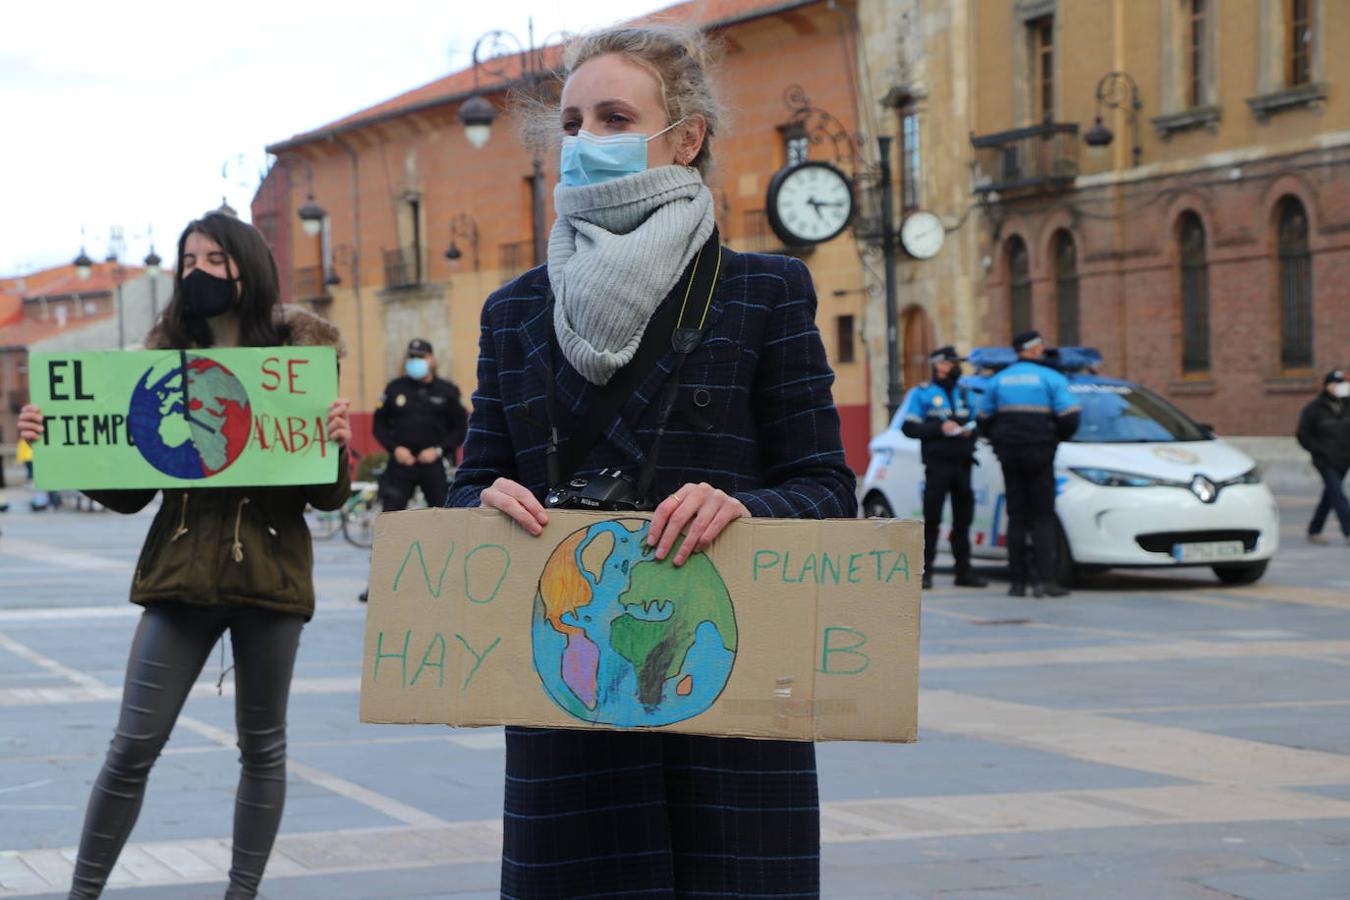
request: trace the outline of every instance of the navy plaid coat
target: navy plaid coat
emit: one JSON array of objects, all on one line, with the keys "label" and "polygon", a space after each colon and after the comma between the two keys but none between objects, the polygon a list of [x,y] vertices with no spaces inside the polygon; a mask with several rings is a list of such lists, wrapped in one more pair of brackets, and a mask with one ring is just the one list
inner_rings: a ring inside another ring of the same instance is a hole
[{"label": "navy plaid coat", "polygon": [[[508,728],[501,893],[506,898],[613,896],[817,896],[819,891],[819,811],[814,749],[811,743],[714,738],[671,733]],[[652,500],[660,500],[687,482],[707,482],[737,497],[757,517],[827,518],[856,516],[855,476],[845,463],[829,367],[815,322],[816,298],[807,268],[797,259],[726,252],[701,345],[688,355],[679,378],[679,393],[658,454]],[[547,270],[541,266],[490,295],[482,313],[478,379],[463,460],[449,495],[448,506],[476,506],[481,491],[501,475],[516,480],[542,498],[547,489],[545,379],[553,371],[556,406],[583,417],[597,391],[553,348]],[[623,405],[604,436],[573,475],[586,476],[615,466],[636,477],[644,465],[656,431],[657,403],[670,379],[676,355],[668,349]]]},{"label": "navy plaid coat", "polygon": [[[680,378],[680,392],[658,456],[652,499],[659,500],[686,483],[707,482],[737,497],[755,517],[808,518],[855,517],[855,476],[845,463],[838,414],[830,394],[833,378],[815,322],[816,296],[807,268],[795,258],[724,251],[723,271],[708,316],[702,344],[687,357]],[[549,369],[544,354],[551,353],[551,308],[546,267],[537,267],[490,295],[482,311],[478,380],[464,453],[446,505],[454,507],[477,506],[479,493],[501,475],[517,481],[541,497],[547,492],[545,382]],[[656,402],[671,375],[676,355],[669,349],[622,407],[605,435],[574,474],[583,477],[615,466],[636,477],[643,465],[657,427]],[[554,351],[555,404],[575,415],[583,417],[597,390]]]}]

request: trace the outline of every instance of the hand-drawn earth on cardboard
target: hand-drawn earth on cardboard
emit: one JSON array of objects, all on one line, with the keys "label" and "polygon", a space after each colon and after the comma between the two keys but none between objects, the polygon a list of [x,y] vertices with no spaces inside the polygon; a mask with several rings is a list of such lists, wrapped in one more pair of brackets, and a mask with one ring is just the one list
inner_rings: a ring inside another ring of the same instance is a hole
[{"label": "hand-drawn earth on cardboard", "polygon": [[229,467],[245,450],[250,438],[251,410],[247,391],[233,372],[213,359],[185,354],[175,361],[146,370],[133,392],[128,415],[128,430],[140,454],[158,471],[178,478],[199,479],[214,475]]},{"label": "hand-drawn earth on cardboard", "polygon": [[668,725],[705,712],[725,688],[733,667],[737,645],[737,628],[731,598],[723,580],[705,553],[695,553],[680,567],[655,559],[646,542],[648,521],[623,517],[597,523],[568,535],[551,554],[539,579],[532,624],[534,665],[549,695],[563,710],[583,721],[627,727]]}]

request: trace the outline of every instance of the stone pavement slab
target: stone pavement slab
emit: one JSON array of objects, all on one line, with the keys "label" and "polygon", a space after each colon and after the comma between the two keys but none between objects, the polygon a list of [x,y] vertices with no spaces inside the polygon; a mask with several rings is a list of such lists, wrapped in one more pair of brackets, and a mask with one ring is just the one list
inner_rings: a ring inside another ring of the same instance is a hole
[{"label": "stone pavement slab", "polygon": [[[960,591],[944,585],[925,595],[920,744],[822,744],[820,748],[824,893],[828,897],[992,898],[1311,897],[1350,896],[1350,580],[1346,547],[1321,548],[1291,540],[1262,583],[1245,589],[1220,585],[1207,571],[1109,574],[1061,601],[1008,598],[1000,590]],[[263,894],[272,898],[488,897],[496,895],[502,766],[501,731],[360,725],[356,715],[364,609],[353,599],[365,580],[367,555],[337,540],[317,543],[319,610],[304,632],[291,701],[289,805]],[[62,896],[87,797],[115,720],[127,648],[138,611],[125,604],[126,580],[149,518],[62,514],[6,516],[0,546],[0,576],[25,588],[0,595],[0,896]],[[217,657],[212,658],[152,779],[145,808],[106,897],[139,900],[219,896],[229,858],[229,821],[237,769],[230,683],[216,696]]]}]

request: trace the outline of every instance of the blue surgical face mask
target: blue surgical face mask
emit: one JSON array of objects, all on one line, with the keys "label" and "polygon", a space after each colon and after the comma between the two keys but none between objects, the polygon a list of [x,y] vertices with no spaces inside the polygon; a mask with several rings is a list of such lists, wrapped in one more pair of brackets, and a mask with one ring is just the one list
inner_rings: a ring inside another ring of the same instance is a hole
[{"label": "blue surgical face mask", "polygon": [[561,152],[560,173],[562,185],[569,187],[596,184],[647,170],[647,144],[684,122],[683,117],[650,137],[642,133],[629,133],[601,136],[582,130],[575,135],[564,135]]},{"label": "blue surgical face mask", "polygon": [[414,357],[408,359],[405,364],[405,372],[408,377],[417,380],[423,380],[430,372],[430,366],[426,359],[422,358]]}]

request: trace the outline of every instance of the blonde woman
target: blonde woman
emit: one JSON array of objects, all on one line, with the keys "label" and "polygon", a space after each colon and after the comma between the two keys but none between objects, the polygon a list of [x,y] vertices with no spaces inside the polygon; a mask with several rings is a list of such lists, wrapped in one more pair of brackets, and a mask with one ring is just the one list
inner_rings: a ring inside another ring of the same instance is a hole
[{"label": "blonde woman", "polygon": [[[700,35],[673,28],[616,28],[580,38],[570,46],[554,131],[561,138],[560,173],[547,265],[526,273],[488,298],[483,311],[478,376],[464,457],[448,505],[495,507],[537,536],[550,526],[543,499],[549,488],[616,469],[656,505],[648,535],[656,557],[680,565],[738,517],[854,517],[856,480],[844,461],[830,371],[814,320],[816,300],[809,272],[794,258],[734,253],[716,245],[713,195],[704,182],[721,119]],[[508,897],[683,895],[811,896],[819,891],[819,809],[813,744],[658,733],[508,728],[501,894]],[[700,253],[722,254],[701,338],[676,375],[671,351],[623,383],[634,385],[592,446],[578,446],[597,398],[637,355],[647,326],[677,305],[676,287]],[[570,470],[550,474],[549,456],[578,460]],[[543,416],[563,433],[553,454]]]}]

